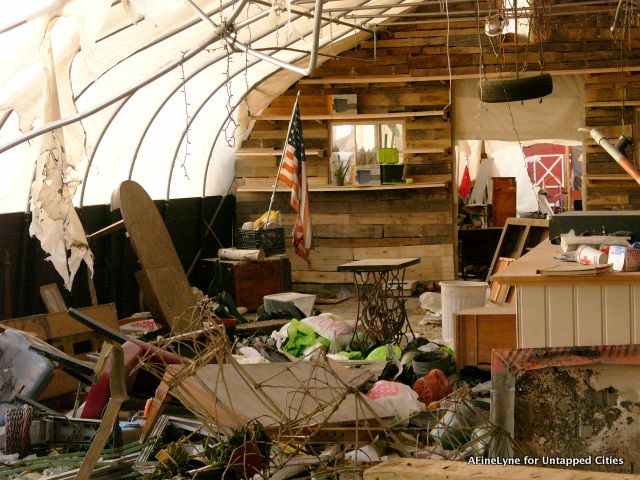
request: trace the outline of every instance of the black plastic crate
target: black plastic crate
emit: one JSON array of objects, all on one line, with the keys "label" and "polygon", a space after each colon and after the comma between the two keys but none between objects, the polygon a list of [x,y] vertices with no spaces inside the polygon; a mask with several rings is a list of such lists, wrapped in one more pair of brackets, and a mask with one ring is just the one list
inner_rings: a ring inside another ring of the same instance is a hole
[{"label": "black plastic crate", "polygon": [[236,247],[240,249],[264,249],[266,256],[285,253],[285,239],[283,226],[274,228],[255,230],[244,230],[240,229],[236,231]]},{"label": "black plastic crate", "polygon": [[381,174],[381,183],[383,184],[404,183],[404,164],[380,164]]}]

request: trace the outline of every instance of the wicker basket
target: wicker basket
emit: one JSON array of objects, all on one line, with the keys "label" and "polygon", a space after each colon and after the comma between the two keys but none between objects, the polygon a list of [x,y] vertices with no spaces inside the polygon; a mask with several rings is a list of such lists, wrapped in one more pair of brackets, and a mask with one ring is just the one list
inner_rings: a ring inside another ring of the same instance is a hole
[{"label": "wicker basket", "polygon": [[264,249],[266,256],[285,253],[285,239],[283,226],[275,228],[254,230],[236,230],[236,247],[240,249]]}]

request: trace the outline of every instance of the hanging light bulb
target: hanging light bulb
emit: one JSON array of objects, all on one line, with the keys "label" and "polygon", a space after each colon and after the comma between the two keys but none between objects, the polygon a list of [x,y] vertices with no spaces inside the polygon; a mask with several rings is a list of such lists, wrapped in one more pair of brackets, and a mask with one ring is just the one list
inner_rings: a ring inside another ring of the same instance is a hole
[{"label": "hanging light bulb", "polygon": [[486,35],[491,36],[497,36],[503,33],[504,30],[508,24],[508,20],[500,15],[499,14],[489,15],[486,19],[485,30]]}]

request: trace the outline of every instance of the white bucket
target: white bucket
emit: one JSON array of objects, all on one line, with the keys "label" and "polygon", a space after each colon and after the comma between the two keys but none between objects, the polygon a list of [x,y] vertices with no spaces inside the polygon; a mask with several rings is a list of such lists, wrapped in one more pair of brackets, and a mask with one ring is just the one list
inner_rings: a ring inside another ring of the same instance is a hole
[{"label": "white bucket", "polygon": [[442,335],[444,343],[450,347],[455,351],[454,340],[455,336],[453,319],[454,313],[464,309],[485,306],[488,292],[488,283],[479,281],[440,281],[442,308]]}]

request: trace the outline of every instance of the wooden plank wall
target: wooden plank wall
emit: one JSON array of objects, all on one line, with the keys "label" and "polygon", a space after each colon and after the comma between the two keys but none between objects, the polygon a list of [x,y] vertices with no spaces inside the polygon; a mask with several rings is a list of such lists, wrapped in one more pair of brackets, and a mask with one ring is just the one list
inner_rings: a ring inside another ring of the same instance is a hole
[{"label": "wooden plank wall", "polygon": [[[557,10],[532,30],[529,43],[520,41],[517,46],[510,36],[488,38],[483,31],[485,20],[427,24],[385,27],[373,38],[325,63],[315,71],[309,82],[305,78],[280,97],[263,113],[288,117],[296,90],[301,90],[302,114],[327,114],[327,95],[353,93],[358,94],[358,114],[442,109],[450,103],[450,79],[477,78],[480,74],[512,76],[515,70],[533,72],[543,70],[559,73],[583,74],[586,85],[586,124],[599,128],[614,141],[622,133],[631,134],[634,127],[633,107],[628,104],[621,116],[622,91],[627,102],[640,99],[638,73],[619,74],[620,65],[640,71],[640,40],[637,26],[621,25],[612,37],[613,7],[607,14],[559,15]],[[364,256],[418,255],[424,260],[409,277],[430,281],[454,278],[454,223],[456,203],[451,184],[454,167],[452,154],[453,128],[446,115],[406,119],[407,148],[417,150],[433,149],[434,153],[413,153],[405,157],[409,175],[419,182],[449,182],[447,188],[369,194],[362,192],[313,193],[312,206],[318,248],[311,270],[293,257],[293,282],[340,282],[351,280],[335,271],[335,265]],[[586,209],[640,208],[640,190],[600,148],[587,141],[585,160]],[[303,121],[306,147],[320,150],[309,158],[310,185],[326,184],[329,177],[327,155],[330,150],[329,122],[325,120]],[[236,175],[240,186],[267,186],[272,184],[276,168],[276,157],[238,156]],[[288,122],[284,120],[258,120],[242,148],[281,148]],[[266,209],[268,194],[238,192],[238,223],[255,218]],[[290,229],[292,217],[284,194],[277,194],[276,201],[284,215],[286,229]],[[477,4],[472,1],[451,4],[449,8],[475,11]],[[375,77],[395,77],[399,80],[392,83],[375,82]],[[606,107],[590,103],[603,101],[614,102]],[[420,77],[420,81],[402,82],[407,77]],[[364,77],[371,78],[365,83],[350,83]],[[617,177],[590,176],[624,174]],[[387,205],[394,205],[392,213]]]},{"label": "wooden plank wall", "polygon": [[[443,188],[430,189],[371,191],[313,192],[311,198],[314,237],[316,248],[311,255],[311,268],[288,247],[287,252],[292,264],[292,281],[302,283],[352,283],[352,273],[336,271],[337,265],[364,258],[418,257],[422,262],[408,269],[406,278],[422,281],[431,281],[454,278],[451,212],[451,200],[449,191]],[[238,194],[237,211],[239,223],[254,219],[268,208],[270,194],[265,192],[242,192]],[[291,243],[290,231],[295,217],[289,205],[289,193],[277,192],[273,208],[282,212],[287,236],[287,246]]]},{"label": "wooden plank wall", "polygon": [[[614,144],[620,135],[631,137],[638,137],[635,111],[640,102],[640,72],[627,73],[587,74],[585,80],[586,123],[589,128],[596,128]],[[583,181],[584,196],[587,210],[612,209],[620,209],[625,210],[640,209],[640,187],[612,158],[603,148],[595,143],[591,138],[585,142],[585,152],[586,160]],[[637,168],[640,160],[636,152],[639,140],[635,138],[635,143],[626,150],[627,157],[633,160]]]}]

